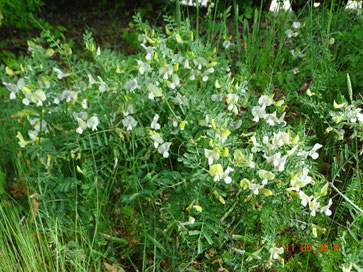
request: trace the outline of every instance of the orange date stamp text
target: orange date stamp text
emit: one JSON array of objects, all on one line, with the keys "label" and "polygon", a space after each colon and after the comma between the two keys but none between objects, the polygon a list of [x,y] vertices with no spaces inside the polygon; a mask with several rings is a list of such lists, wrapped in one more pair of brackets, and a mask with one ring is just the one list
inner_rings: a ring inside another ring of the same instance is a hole
[{"label": "orange date stamp text", "polygon": [[[300,243],[302,244],[286,243],[285,246],[286,252],[310,252],[315,251],[315,246],[313,249],[312,243]],[[316,251],[321,253],[324,252],[339,252],[339,243],[318,243],[316,249]]]}]

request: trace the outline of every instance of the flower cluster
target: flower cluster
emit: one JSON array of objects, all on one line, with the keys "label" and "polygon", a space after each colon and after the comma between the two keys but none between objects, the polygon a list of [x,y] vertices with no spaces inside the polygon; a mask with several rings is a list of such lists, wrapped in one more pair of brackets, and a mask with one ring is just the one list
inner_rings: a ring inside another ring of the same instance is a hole
[{"label": "flower cluster", "polygon": [[202,7],[207,7],[209,6],[214,7],[214,2],[209,0],[181,0],[180,3],[182,5],[191,6],[196,7],[198,5]]},{"label": "flower cluster", "polygon": [[[299,22],[293,22],[292,25],[292,27],[294,30],[289,29],[285,31],[285,35],[289,38],[296,37],[298,34],[297,30],[299,30],[301,26],[301,23]],[[295,29],[295,33],[294,31]]]}]

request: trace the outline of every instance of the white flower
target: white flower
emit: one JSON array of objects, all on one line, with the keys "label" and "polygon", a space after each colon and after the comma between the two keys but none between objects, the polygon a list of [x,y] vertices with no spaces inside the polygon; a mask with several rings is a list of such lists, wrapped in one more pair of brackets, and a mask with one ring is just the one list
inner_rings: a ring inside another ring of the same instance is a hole
[{"label": "white flower", "polygon": [[138,70],[142,76],[145,72],[148,72],[151,68],[150,64],[149,63],[138,60],[137,61],[139,67]]},{"label": "white flower", "polygon": [[138,37],[138,41],[142,43],[141,46],[146,46],[143,44],[147,42],[147,36],[144,34],[139,34]]},{"label": "white flower", "polygon": [[85,121],[79,118],[76,118],[76,119],[78,123],[78,129],[77,127],[76,131],[78,134],[82,134],[85,129],[87,128],[87,125]]},{"label": "white flower", "polygon": [[62,100],[66,100],[67,103],[71,101],[74,97],[75,96],[75,92],[73,91],[68,90],[64,90],[62,93]]},{"label": "white flower", "polygon": [[208,75],[214,72],[214,68],[212,67],[208,69],[202,73],[202,78],[203,82],[206,82],[208,79]]},{"label": "white flower", "polygon": [[361,123],[363,123],[363,114],[358,112],[357,115],[358,121]]},{"label": "white flower", "polygon": [[238,95],[234,94],[231,94],[231,93],[227,95],[228,110],[232,111],[234,114],[238,114],[238,110],[236,104],[238,103],[238,99],[239,99]]},{"label": "white flower", "polygon": [[151,129],[158,130],[160,129],[160,124],[158,124],[159,115],[158,114],[154,114],[156,115],[153,117],[153,120],[151,124]]},{"label": "white flower", "polygon": [[77,118],[81,119],[81,120],[85,121],[88,119],[88,115],[87,112],[78,112],[80,113],[73,112],[72,115],[75,120],[77,120]]},{"label": "white flower", "polygon": [[275,112],[271,114],[266,114],[264,118],[267,123],[272,126],[275,125],[276,122],[277,124],[278,120],[276,116],[276,112]]},{"label": "white flower", "polygon": [[314,145],[312,149],[309,153],[309,154],[314,160],[318,158],[319,156],[319,155],[316,151],[322,147],[322,145],[317,143],[317,144]]},{"label": "white flower", "polygon": [[292,156],[296,151],[298,147],[298,145],[295,145],[294,147],[286,152],[288,156]]},{"label": "white flower", "polygon": [[206,7],[207,7],[208,3],[208,0],[200,0],[199,2],[201,6]]},{"label": "white flower", "polygon": [[192,69],[190,73],[190,75],[189,79],[193,81],[193,80],[197,79],[195,78],[201,74],[200,71],[199,71]]},{"label": "white flower", "polygon": [[32,130],[28,131],[28,134],[32,141],[36,141],[38,137],[39,131],[37,130]]},{"label": "white flower", "polygon": [[263,186],[258,184],[251,183],[249,186],[249,189],[256,195],[260,194],[259,193],[259,189],[263,188]]},{"label": "white flower", "polygon": [[16,93],[15,92],[11,92],[10,95],[10,100],[12,100],[16,99]]},{"label": "white flower", "polygon": [[83,99],[81,103],[81,105],[83,109],[87,109],[87,99]]},{"label": "white flower", "polygon": [[278,259],[279,255],[283,254],[284,250],[284,248],[282,247],[279,248],[275,247],[271,247],[273,248],[269,249],[269,253],[270,252],[273,259]]},{"label": "white flower", "polygon": [[97,130],[97,126],[99,125],[99,120],[97,116],[92,116],[87,122],[88,129],[89,127],[90,129],[91,127],[92,131]]},{"label": "white flower", "polygon": [[275,168],[275,170],[280,171],[280,172],[284,170],[284,167],[286,163],[287,157],[287,155],[281,157],[281,153],[279,152],[276,153],[268,157],[266,157],[267,162],[271,163]]},{"label": "white flower", "polygon": [[202,126],[208,126],[209,122],[209,117],[207,114],[204,119],[203,121],[203,119],[199,119],[198,122],[199,125]]},{"label": "white flower", "polygon": [[89,84],[92,85],[97,83],[93,78],[91,74],[87,74],[87,75],[89,79]]},{"label": "white flower", "polygon": [[218,181],[220,180],[222,175],[223,175],[223,168],[221,164],[214,164],[209,167],[209,173],[213,178],[214,181]]},{"label": "white flower", "polygon": [[45,94],[42,90],[38,89],[37,91],[33,92],[25,92],[24,90],[25,99],[23,99],[23,103],[26,105],[29,105],[30,101],[38,106],[42,106],[44,101],[46,100],[46,96]]},{"label": "white flower", "polygon": [[[356,123],[358,119],[358,122],[363,122],[363,114],[359,112],[363,111],[362,110],[361,108],[356,108],[352,105],[349,105],[345,110],[345,112],[340,112],[340,116],[339,113],[330,112],[332,116],[337,115],[337,117],[335,117],[337,123],[340,122],[344,117],[344,119],[349,121],[352,123]],[[340,117],[340,121],[339,119]]]},{"label": "white flower", "polygon": [[216,151],[207,149],[204,149],[206,158],[208,159],[208,163],[209,165],[213,164],[213,162],[218,160],[220,157],[220,156]]},{"label": "white flower", "polygon": [[[344,264],[342,268],[342,272],[351,272],[351,271],[353,264],[351,263],[349,264]],[[362,271],[357,271],[360,272]]]},{"label": "white flower", "polygon": [[132,128],[136,126],[138,122],[131,116],[127,116],[122,122],[123,124],[127,129],[128,130],[132,130]]},{"label": "white flower", "polygon": [[20,78],[17,83],[17,86],[20,91],[24,85],[25,87],[25,83],[24,78]]},{"label": "white flower", "polygon": [[18,143],[21,148],[24,148],[27,144],[31,142],[32,141],[25,141],[21,133],[19,132],[17,132],[17,136],[16,136],[19,140],[19,142]]},{"label": "white flower", "polygon": [[[258,152],[262,150],[259,148],[260,145],[257,141],[255,136],[253,136],[250,138],[254,146],[251,150],[253,153],[257,153]],[[266,135],[265,138],[266,136],[268,140],[268,138]]]},{"label": "white flower", "polygon": [[166,142],[164,143],[160,146],[158,148],[158,152],[163,155],[164,158],[168,158],[169,157],[169,153],[168,152],[171,145],[171,142]]},{"label": "white flower", "polygon": [[316,215],[316,211],[317,211],[320,205],[320,203],[316,201],[318,200],[315,198],[312,200],[310,200],[309,205],[309,207],[311,211],[311,216],[315,216]]},{"label": "white flower", "polygon": [[227,40],[223,42],[223,46],[226,50],[227,49],[230,47],[231,43],[231,42]]},{"label": "white flower", "polygon": [[100,87],[99,85],[99,89],[103,94],[107,89],[108,91],[108,87],[107,85],[102,79],[99,75],[98,78],[100,82],[99,81]]},{"label": "white flower", "polygon": [[131,80],[130,80],[125,83],[124,88],[126,91],[130,91],[132,92],[137,89],[140,89],[140,86],[139,86],[136,78],[135,78]]},{"label": "white flower", "polygon": [[134,112],[133,104],[128,104],[128,106],[126,112],[124,112],[124,116],[128,116],[129,114],[133,114]]},{"label": "white flower", "polygon": [[193,62],[196,67],[197,65],[198,70],[201,70],[202,67],[207,65],[207,61],[202,57],[199,57],[195,59],[194,58]]},{"label": "white flower", "polygon": [[293,69],[293,72],[296,76],[299,72],[299,69],[300,68],[296,67]]},{"label": "white flower", "polygon": [[174,51],[166,46],[166,44],[161,44],[160,43],[159,48],[162,54],[162,59],[166,59],[166,57],[171,57],[172,54],[173,56]]},{"label": "white flower", "polygon": [[285,31],[285,35],[289,38],[293,37],[294,33],[292,30],[289,29]]},{"label": "white flower", "polygon": [[159,74],[163,76],[163,79],[167,80],[169,76],[171,76],[173,73],[173,66],[171,64],[167,64],[165,65],[160,67],[159,72]]},{"label": "white flower", "polygon": [[296,29],[300,28],[301,25],[300,22],[293,22],[292,26],[295,30]]},{"label": "white flower", "polygon": [[154,100],[155,97],[162,97],[163,94],[161,89],[158,87],[159,83],[160,82],[156,81],[155,84],[151,83],[149,83],[147,88],[150,92],[148,96],[149,99]]},{"label": "white flower", "polygon": [[283,127],[287,126],[286,125],[286,121],[284,121],[284,118],[286,114],[286,112],[284,112],[280,117],[277,122],[279,124],[283,124]]},{"label": "white flower", "polygon": [[289,144],[290,142],[289,138],[289,134],[288,133],[279,131],[276,135],[274,132],[274,136],[272,142],[272,143],[275,148],[281,147],[285,144]]},{"label": "white flower", "polygon": [[177,120],[173,119],[175,118],[169,117],[168,116],[169,121],[173,122],[172,123],[172,126],[176,128],[178,127],[178,123]]},{"label": "white flower", "polygon": [[308,168],[304,167],[303,172],[301,175],[296,175],[292,177],[291,181],[292,189],[298,191],[302,188],[306,186],[306,185],[311,183],[312,179],[312,177],[308,176],[309,170]]},{"label": "white flower", "polygon": [[26,98],[24,98],[23,100],[22,98],[22,103],[25,105],[29,105],[30,101]]},{"label": "white flower", "polygon": [[184,58],[182,54],[175,54],[171,57],[172,61],[172,62],[176,62],[180,64],[182,64],[184,60]]},{"label": "white flower", "polygon": [[185,68],[190,70],[191,68],[189,62],[189,58],[187,58],[184,63],[184,66]]},{"label": "white flower", "polygon": [[25,86],[24,78],[20,78],[18,81],[17,85],[16,85],[12,83],[1,82],[6,86],[10,93],[10,99],[12,100],[16,99],[16,95],[20,89],[21,91],[22,89],[22,87]]},{"label": "white flower", "polygon": [[187,222],[182,222],[178,221],[178,222],[180,226],[184,226],[191,225],[195,223],[195,218],[190,216],[189,217],[189,218]]},{"label": "white flower", "polygon": [[157,134],[152,134],[150,138],[154,141],[154,147],[157,148],[158,148],[159,144],[162,144],[163,143],[163,139]]},{"label": "white flower", "polygon": [[41,127],[42,129],[42,131],[47,133],[48,132],[47,125],[46,121],[44,120],[43,119],[40,125],[40,120],[41,119],[37,118],[32,119],[28,117],[28,120],[31,125],[35,130],[40,131]]},{"label": "white flower", "polygon": [[55,96],[53,103],[58,105],[63,99],[63,95],[61,94],[56,94],[56,98]]},{"label": "white flower", "polygon": [[362,117],[363,119],[363,115],[360,113],[362,109],[360,108],[353,108],[352,104],[350,107],[349,105],[349,110],[347,110],[347,119],[352,123],[356,123],[358,118],[359,122],[363,122]]},{"label": "white flower", "polygon": [[239,129],[240,128],[242,124],[242,120],[240,119],[238,120],[237,120],[234,126],[235,129]]},{"label": "white flower", "polygon": [[197,2],[198,2],[200,7],[207,7],[209,3],[210,8],[211,7],[214,7],[214,3],[213,2],[209,2],[209,0],[181,0],[180,3],[181,5],[185,5],[193,7],[196,7],[197,6]]},{"label": "white flower", "polygon": [[269,143],[269,137],[268,136],[264,136],[263,139],[263,143],[270,149],[275,147]]},{"label": "white flower", "polygon": [[226,184],[230,184],[232,181],[233,180],[229,177],[229,173],[234,171],[234,169],[228,166],[226,170],[223,173],[220,178],[220,179],[224,179],[224,180]]},{"label": "white flower", "polygon": [[263,96],[260,97],[258,101],[259,105],[263,105],[270,106],[273,102],[273,100],[268,96],[263,95]]},{"label": "white flower", "polygon": [[168,82],[168,86],[172,89],[174,89],[178,86],[180,85],[180,81],[178,75],[174,74],[172,76],[172,82]]},{"label": "white flower", "polygon": [[250,158],[247,162],[247,166],[253,169],[254,169],[256,165],[255,166],[255,162],[252,161],[252,158]]},{"label": "white flower", "polygon": [[[146,60],[150,61],[154,55],[154,47],[146,47],[143,43],[141,46],[145,49],[147,54],[145,58]],[[146,38],[145,37],[145,41],[144,43],[146,42]],[[140,34],[139,37],[140,38]],[[140,41],[140,39],[138,40]]]},{"label": "white flower", "polygon": [[323,212],[327,215],[325,216],[328,216],[332,215],[332,210],[331,212],[330,208],[332,204],[332,199],[329,199],[329,201],[327,205],[322,207],[320,211],[322,214]]},{"label": "white flower", "polygon": [[258,122],[260,118],[264,118],[266,114],[265,110],[266,106],[264,103],[261,108],[261,106],[254,106],[252,109],[252,115],[254,116],[253,121]]},{"label": "white flower", "polygon": [[58,79],[62,79],[62,78],[67,76],[70,74],[66,73],[68,74],[64,74],[60,69],[54,67],[53,70],[57,75]]},{"label": "white flower", "polygon": [[312,92],[311,91],[309,87],[306,91],[307,95],[310,97],[316,94]]},{"label": "white flower", "polygon": [[272,172],[261,169],[258,172],[259,177],[262,179],[262,184],[265,185],[267,184],[269,180],[273,180],[275,177],[275,176]]},{"label": "white flower", "polygon": [[299,191],[299,196],[301,200],[301,203],[305,208],[306,206],[310,201],[311,199],[311,197],[307,196],[303,191]]}]

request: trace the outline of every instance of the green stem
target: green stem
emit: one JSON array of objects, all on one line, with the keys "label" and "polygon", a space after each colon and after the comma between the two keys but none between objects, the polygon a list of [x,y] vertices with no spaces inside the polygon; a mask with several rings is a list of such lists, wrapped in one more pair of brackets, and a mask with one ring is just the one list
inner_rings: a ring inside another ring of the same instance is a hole
[{"label": "green stem", "polygon": [[173,116],[175,117],[177,121],[181,121],[179,119],[171,107],[168,101],[168,99],[166,95],[166,90],[165,90],[166,88],[164,83],[163,93],[164,91],[163,95],[164,93],[165,101],[166,103]]},{"label": "green stem", "polygon": [[333,6],[335,1],[333,0],[331,2],[331,4],[329,13],[329,17],[327,29],[327,35],[329,35],[330,31],[331,24],[333,11],[332,12]]},{"label": "green stem", "polygon": [[198,41],[199,37],[199,1],[197,1],[196,8],[197,8],[197,12],[196,25],[196,38]]},{"label": "green stem", "polygon": [[236,32],[236,36],[238,37],[236,37],[238,52],[240,57],[242,56],[241,51],[241,42],[239,30],[238,19],[239,11],[239,7],[237,3],[236,4],[236,0],[234,0],[234,6],[235,16]]},{"label": "green stem", "polygon": [[177,22],[178,28],[180,28],[181,16],[180,5],[180,1],[178,0],[176,0],[176,8]]},{"label": "green stem", "polygon": [[350,204],[357,210],[361,213],[363,213],[363,210],[361,209],[355,204],[347,197],[342,193],[338,190],[339,189],[335,187],[332,182],[329,182],[330,186],[340,195]]}]

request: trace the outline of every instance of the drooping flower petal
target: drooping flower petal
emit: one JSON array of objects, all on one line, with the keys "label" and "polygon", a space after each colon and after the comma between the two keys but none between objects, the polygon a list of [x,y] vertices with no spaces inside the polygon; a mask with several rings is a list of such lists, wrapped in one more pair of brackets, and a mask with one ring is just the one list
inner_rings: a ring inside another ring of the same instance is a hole
[{"label": "drooping flower petal", "polygon": [[137,125],[137,121],[131,116],[127,116],[122,122],[123,124],[127,129],[128,130],[133,130],[131,129]]},{"label": "drooping flower petal", "polygon": [[166,142],[164,143],[158,147],[158,152],[163,155],[164,158],[168,158],[169,157],[169,153],[168,152],[171,145],[171,142]]},{"label": "drooping flower petal", "polygon": [[90,129],[91,127],[92,131],[97,130],[97,126],[99,125],[99,120],[97,116],[92,116],[87,122],[88,129],[89,127]]}]

